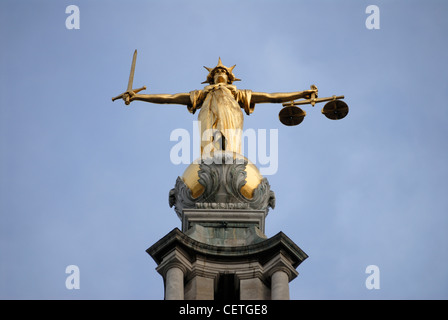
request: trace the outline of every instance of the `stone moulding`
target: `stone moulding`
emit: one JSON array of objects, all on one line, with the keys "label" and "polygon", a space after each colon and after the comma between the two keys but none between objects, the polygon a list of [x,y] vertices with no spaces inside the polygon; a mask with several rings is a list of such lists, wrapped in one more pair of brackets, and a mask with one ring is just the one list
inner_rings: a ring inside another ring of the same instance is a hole
[{"label": "stone moulding", "polygon": [[198,182],[204,187],[204,192],[196,198],[192,198],[192,192],[184,182],[181,177],[177,178],[174,188],[169,191],[169,206],[173,207],[179,218],[181,218],[183,209],[236,209],[259,210],[266,210],[266,215],[270,207],[275,208],[275,194],[271,189],[267,179],[263,178],[257,188],[253,192],[251,200],[241,193],[241,189],[246,183],[247,172],[245,171],[247,162],[235,161],[232,163],[207,163],[202,160],[198,174],[199,178]]},{"label": "stone moulding", "polygon": [[[157,264],[160,264],[164,258],[173,248],[178,246],[190,256],[189,261],[195,261],[190,255],[202,255],[212,260],[214,259],[235,261],[236,256],[245,260],[254,257],[263,264],[268,261],[274,256],[281,252],[288,257],[292,266],[296,268],[309,256],[301,249],[288,237],[282,231],[274,236],[261,242],[245,246],[240,246],[224,247],[207,244],[194,240],[182,232],[177,227],[168,234],[152,246],[145,251],[154,259]],[[262,257],[267,254],[266,258]]]}]

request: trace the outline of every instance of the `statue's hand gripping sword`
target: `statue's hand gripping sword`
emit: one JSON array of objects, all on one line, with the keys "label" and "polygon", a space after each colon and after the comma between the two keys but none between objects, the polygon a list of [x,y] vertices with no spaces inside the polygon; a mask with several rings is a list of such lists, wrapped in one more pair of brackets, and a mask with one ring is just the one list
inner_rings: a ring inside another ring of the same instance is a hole
[{"label": "statue's hand gripping sword", "polygon": [[133,90],[132,88],[134,75],[136,59],[137,55],[137,50],[135,50],[133,57],[130,74],[129,77],[128,86],[126,92],[123,93],[116,97],[112,98],[112,101],[123,98],[125,100],[125,104],[128,105],[130,104],[130,95],[133,91],[133,93],[137,93],[143,90],[146,90],[146,86],[144,86],[138,89]]}]

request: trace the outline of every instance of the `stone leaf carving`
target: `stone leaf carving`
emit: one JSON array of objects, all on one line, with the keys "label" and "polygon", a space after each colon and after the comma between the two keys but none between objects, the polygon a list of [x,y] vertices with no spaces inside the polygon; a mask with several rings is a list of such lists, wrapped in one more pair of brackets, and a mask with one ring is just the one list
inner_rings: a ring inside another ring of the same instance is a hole
[{"label": "stone leaf carving", "polygon": [[275,194],[270,188],[268,180],[263,178],[257,188],[254,189],[252,198],[247,198],[241,193],[241,189],[246,183],[246,170],[247,161],[234,160],[229,164],[228,158],[224,163],[220,162],[216,163],[215,162],[209,163],[202,161],[198,173],[199,178],[198,182],[204,186],[204,192],[196,198],[192,198],[192,193],[188,186],[184,183],[181,177],[177,178],[174,188],[169,191],[169,205],[174,208],[180,219],[183,210],[188,208],[209,209],[243,209],[266,210],[266,214],[270,208],[275,208]]}]

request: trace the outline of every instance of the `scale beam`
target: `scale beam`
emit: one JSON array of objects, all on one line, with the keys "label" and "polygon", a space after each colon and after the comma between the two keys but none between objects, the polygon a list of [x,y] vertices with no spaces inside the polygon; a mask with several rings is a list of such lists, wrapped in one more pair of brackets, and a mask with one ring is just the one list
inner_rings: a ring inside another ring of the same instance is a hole
[{"label": "scale beam", "polygon": [[325,102],[328,101],[332,101],[340,99],[344,99],[344,95],[338,96],[333,95],[332,97],[320,98],[314,98],[300,101],[294,102],[295,101],[285,103],[281,105],[285,106],[293,106],[300,105],[311,104],[314,106],[315,103]]}]

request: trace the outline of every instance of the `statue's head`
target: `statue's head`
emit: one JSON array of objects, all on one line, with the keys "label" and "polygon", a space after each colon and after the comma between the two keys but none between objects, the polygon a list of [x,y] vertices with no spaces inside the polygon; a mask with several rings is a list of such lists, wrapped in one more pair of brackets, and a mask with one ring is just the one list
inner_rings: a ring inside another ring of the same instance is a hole
[{"label": "statue's head", "polygon": [[203,83],[207,83],[211,84],[222,83],[232,84],[235,81],[240,81],[240,79],[238,79],[234,76],[233,71],[235,65],[229,68],[228,68],[222,64],[220,57],[217,66],[213,68],[204,67],[209,73],[207,77],[206,81],[202,82]]}]

